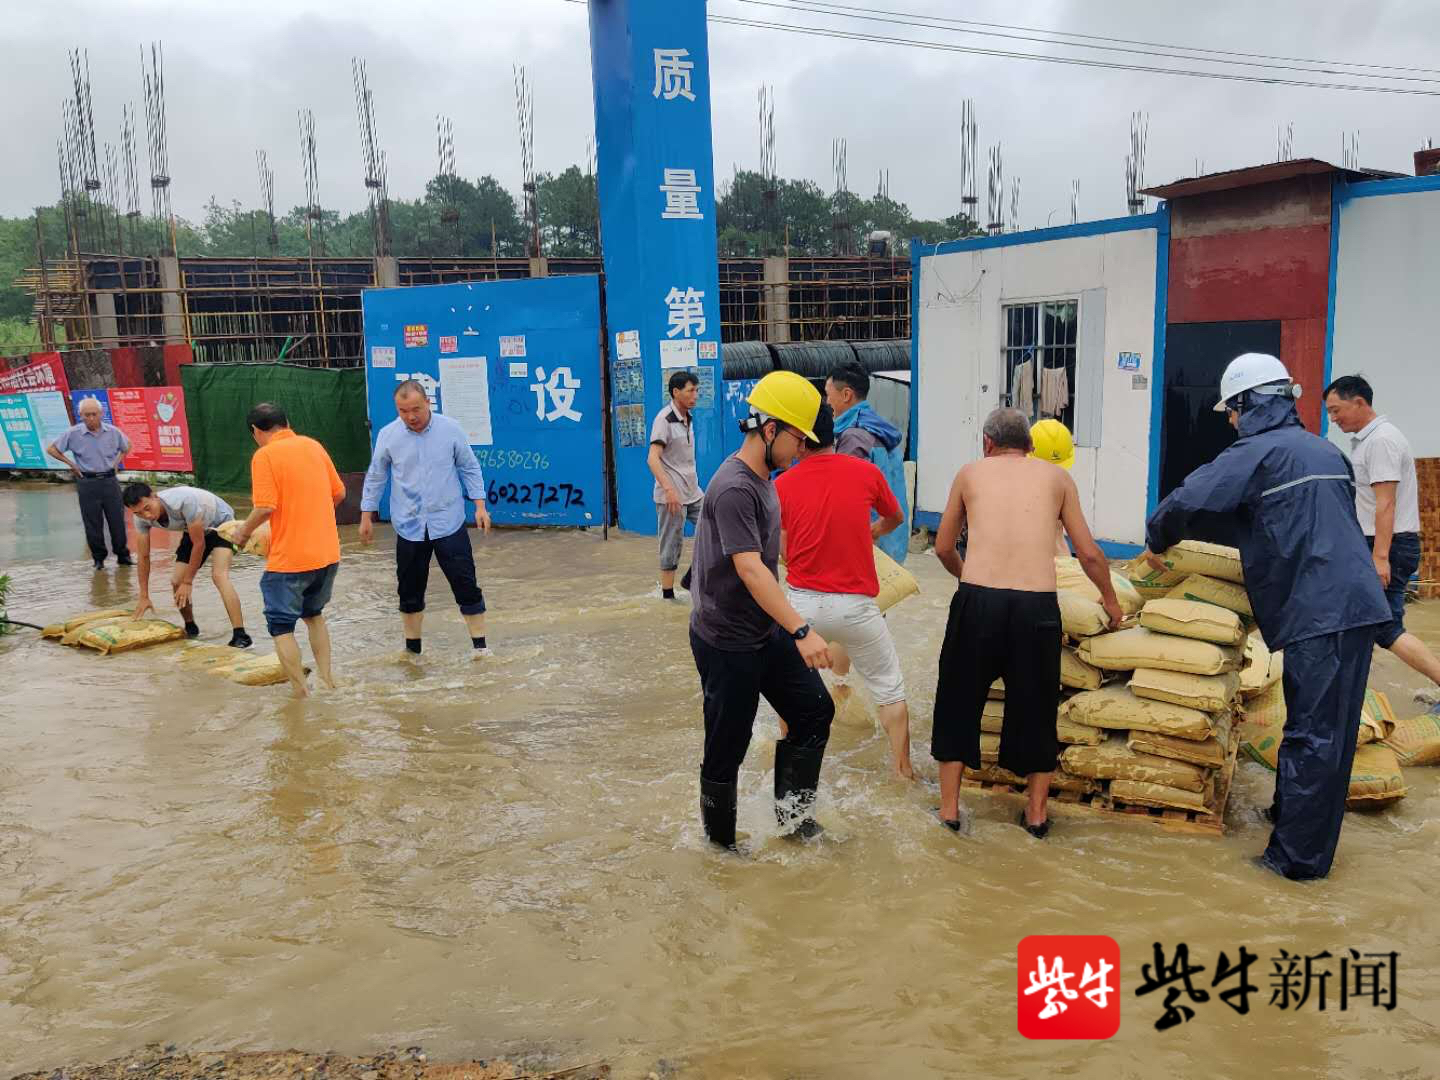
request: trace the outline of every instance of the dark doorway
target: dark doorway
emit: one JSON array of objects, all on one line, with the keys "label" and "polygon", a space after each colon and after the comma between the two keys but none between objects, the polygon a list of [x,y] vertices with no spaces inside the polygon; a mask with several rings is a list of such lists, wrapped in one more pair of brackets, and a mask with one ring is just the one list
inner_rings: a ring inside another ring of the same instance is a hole
[{"label": "dark doorway", "polygon": [[[1214,412],[1221,375],[1231,359],[1245,352],[1262,352],[1280,356],[1281,324],[1278,320],[1167,325],[1164,373],[1164,409],[1161,434],[1161,498],[1170,493],[1194,470],[1214,460],[1236,437],[1224,414]],[[1213,520],[1197,524],[1197,539],[1233,544],[1233,531],[1225,521]]]}]

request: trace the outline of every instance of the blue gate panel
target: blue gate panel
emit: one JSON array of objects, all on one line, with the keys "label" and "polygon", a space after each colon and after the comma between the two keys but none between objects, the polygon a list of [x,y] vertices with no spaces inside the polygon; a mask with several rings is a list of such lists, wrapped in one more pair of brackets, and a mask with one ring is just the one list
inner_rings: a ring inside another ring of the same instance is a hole
[{"label": "blue gate panel", "polygon": [[[466,426],[485,477],[489,510],[496,523],[586,526],[605,523],[604,417],[602,412],[599,279],[593,275],[366,290],[362,297],[368,406],[372,447],[380,429],[397,418],[393,396],[398,383],[414,378],[425,387],[433,408]],[[388,489],[381,514],[388,518]]]}]

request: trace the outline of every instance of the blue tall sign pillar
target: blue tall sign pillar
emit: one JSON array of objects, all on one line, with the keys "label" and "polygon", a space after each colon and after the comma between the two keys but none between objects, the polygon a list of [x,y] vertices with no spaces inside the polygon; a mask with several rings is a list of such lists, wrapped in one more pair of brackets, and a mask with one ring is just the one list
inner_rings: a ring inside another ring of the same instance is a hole
[{"label": "blue tall sign pillar", "polygon": [[599,198],[604,259],[619,517],[622,528],[652,534],[656,528],[652,478],[647,465],[650,424],[668,400],[666,385],[674,369],[691,369],[699,376],[701,393],[693,425],[699,476],[704,483],[723,458],[721,339],[706,15],[705,0],[590,0],[589,11],[596,120]]}]

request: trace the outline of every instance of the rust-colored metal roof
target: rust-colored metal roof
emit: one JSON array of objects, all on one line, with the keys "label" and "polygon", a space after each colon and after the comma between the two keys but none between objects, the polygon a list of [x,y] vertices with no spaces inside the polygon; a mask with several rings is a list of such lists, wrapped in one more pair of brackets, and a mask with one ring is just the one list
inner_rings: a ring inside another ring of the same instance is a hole
[{"label": "rust-colored metal roof", "polygon": [[1174,199],[1287,180],[1306,175],[1340,173],[1348,180],[1392,178],[1406,174],[1368,169],[1347,169],[1315,158],[1305,158],[1272,163],[1177,180],[1169,184],[1145,188],[1142,194],[1165,199]]}]

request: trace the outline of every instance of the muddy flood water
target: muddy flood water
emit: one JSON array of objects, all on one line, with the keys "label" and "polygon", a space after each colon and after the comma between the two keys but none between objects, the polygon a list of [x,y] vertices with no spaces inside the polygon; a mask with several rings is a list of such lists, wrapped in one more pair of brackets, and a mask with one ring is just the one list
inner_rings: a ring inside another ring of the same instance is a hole
[{"label": "muddy flood water", "polygon": [[[1051,839],[1033,842],[1013,824],[1019,797],[965,793],[977,820],[974,838],[960,840],[934,823],[935,767],[928,754],[935,667],[951,583],[930,553],[910,558],[924,591],[891,613],[913,705],[917,786],[887,779],[885,741],[863,711],[838,716],[821,782],[822,842],[800,846],[775,837],[770,790],[776,717],[764,707],[741,779],[741,824],[755,844],[749,861],[707,850],[697,818],[700,694],[686,635],[688,608],[655,599],[653,540],[612,533],[504,531],[476,545],[495,657],[476,665],[440,573],[432,572],[425,658],[405,660],[395,603],[391,533],[364,548],[349,528],[330,616],[339,689],[292,703],[284,687],[243,688],[176,664],[177,644],[107,659],[44,642],[31,630],[0,640],[0,1075],[117,1056],[154,1041],[206,1049],[293,1047],[355,1054],[421,1042],[435,1059],[499,1056],[549,1069],[604,1059],[618,1076],[743,1077],[1431,1077],[1440,1074],[1440,949],[1435,906],[1440,870],[1440,769],[1407,769],[1410,796],[1386,813],[1348,816],[1333,875],[1324,883],[1289,884],[1251,865],[1268,833],[1254,813],[1269,801],[1273,777],[1253,762],[1239,766],[1224,839],[1182,837],[1057,806]],[[12,576],[10,616],[36,623],[135,600],[133,569],[91,573],[70,486],[0,487],[0,571]],[[1016,1034],[1016,943],[1027,934],[1110,934],[1121,946],[1119,1035],[1100,1044],[1029,1041]],[[1338,979],[1331,979],[1326,1011],[1269,1004],[1279,950],[1301,955],[1399,952],[1397,1007],[1338,1006]],[[1154,942],[1187,945],[1208,989],[1220,950],[1258,952],[1247,1016],[1211,995],[1185,1024],[1156,1032],[1165,992],[1135,997]],[[1372,681],[1408,717],[1420,678],[1378,652]],[[260,614],[258,559],[237,558],[234,576],[259,651],[271,651]],[[222,607],[204,571],[194,590],[205,641],[228,639]],[[1440,603],[1411,606],[1412,627],[1440,645]],[[169,552],[157,560],[156,603],[167,612]]]}]

